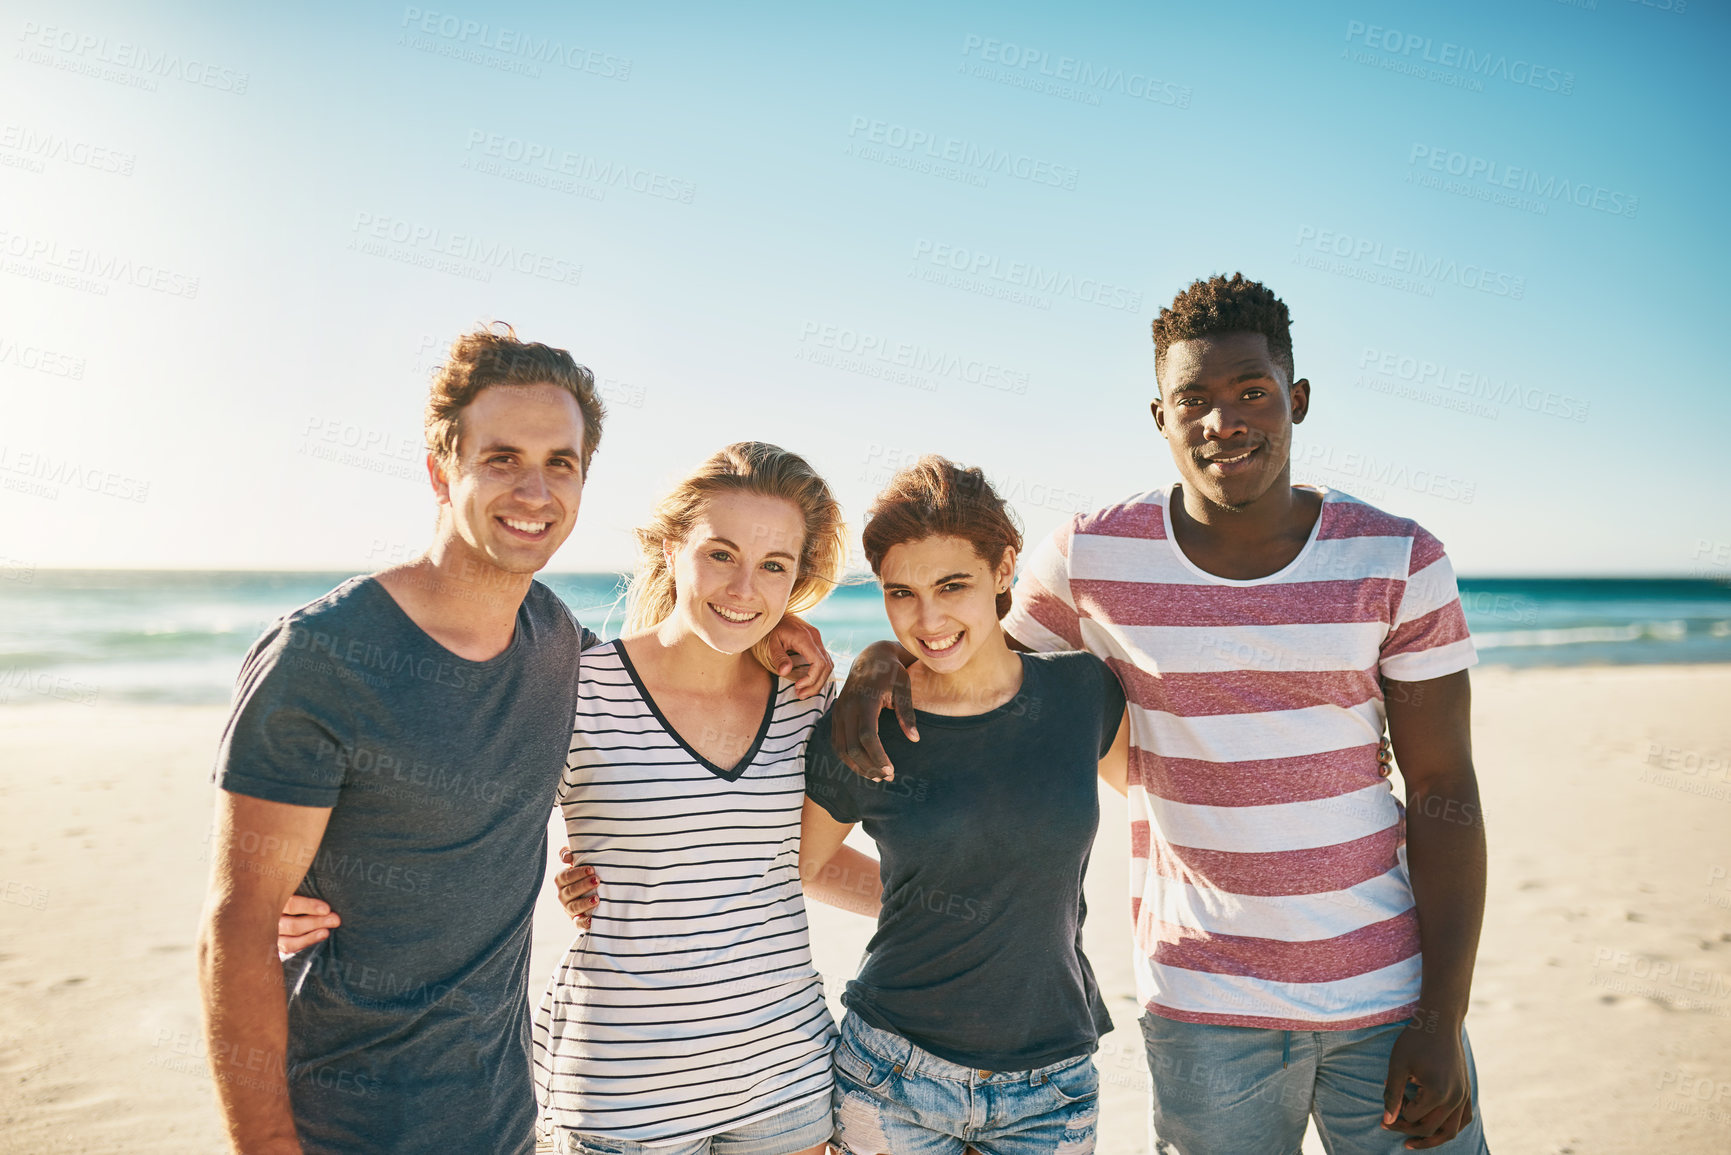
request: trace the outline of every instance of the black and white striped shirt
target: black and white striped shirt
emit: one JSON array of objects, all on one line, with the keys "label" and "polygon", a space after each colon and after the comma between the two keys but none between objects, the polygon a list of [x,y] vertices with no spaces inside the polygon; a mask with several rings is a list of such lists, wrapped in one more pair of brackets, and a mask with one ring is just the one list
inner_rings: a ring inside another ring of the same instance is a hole
[{"label": "black and white striped shirt", "polygon": [[664,721],[618,641],[583,653],[574,731],[559,797],[576,860],[596,868],[603,901],[556,971],[533,1026],[536,1080],[543,1111],[555,1127],[610,1139],[655,1144],[702,1139],[831,1093],[830,1054],[835,1032],[810,951],[805,908],[797,869],[806,741],[834,692],[801,701],[788,680],[778,680],[755,740],[737,767],[725,772],[698,756]]}]

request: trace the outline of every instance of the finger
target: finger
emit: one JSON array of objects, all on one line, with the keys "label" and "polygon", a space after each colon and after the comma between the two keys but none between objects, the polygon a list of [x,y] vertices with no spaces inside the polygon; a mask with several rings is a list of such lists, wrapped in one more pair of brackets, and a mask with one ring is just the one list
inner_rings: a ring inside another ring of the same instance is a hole
[{"label": "finger", "polygon": [[283,909],[283,915],[320,915],[330,913],[329,904],[317,898],[297,894],[290,896]]},{"label": "finger", "polygon": [[559,891],[560,900],[562,904],[569,905],[574,901],[581,900],[586,896],[596,893],[598,885],[591,881],[586,883],[580,882],[561,887]]},{"label": "finger", "polygon": [[279,934],[277,941],[279,954],[295,954],[328,938],[329,932],[323,929],[319,929],[306,934],[292,935]]},{"label": "finger", "polygon": [[910,741],[917,742],[919,737],[911,692],[911,680],[904,669],[896,674],[891,686],[891,703],[902,732]]},{"label": "finger", "polygon": [[305,934],[317,929],[332,927],[340,925],[340,918],[335,913],[323,915],[290,915],[286,914],[279,916],[279,934]]},{"label": "finger", "polygon": [[859,760],[849,759],[850,764],[856,772],[871,780],[893,780],[894,768],[883,747],[875,726],[867,726],[861,728],[856,738]]},{"label": "finger", "polygon": [[1382,1118],[1382,1124],[1385,1129],[1393,1129],[1402,1107],[1403,1099],[1407,1082],[1406,1068],[1392,1064],[1386,1077],[1383,1098],[1385,1108]]},{"label": "finger", "polygon": [[825,650],[820,650],[818,655],[810,662],[803,675],[796,684],[796,693],[802,698],[811,696],[821,691],[824,686],[828,684],[833,674],[833,661]]},{"label": "finger", "polygon": [[1456,1137],[1472,1122],[1472,1106],[1470,1095],[1451,1116],[1446,1116],[1440,1128],[1430,1138],[1410,1140],[1407,1145],[1409,1149],[1426,1149],[1448,1143]]},{"label": "finger", "polygon": [[1445,1099],[1437,1090],[1419,1084],[1415,1095],[1405,1101],[1392,1129],[1402,1133],[1423,1138],[1432,1135],[1450,1111],[1454,1110],[1457,1105],[1453,1099]]},{"label": "finger", "polygon": [[558,853],[560,860],[571,865],[574,861],[574,856],[569,846],[561,846]]}]

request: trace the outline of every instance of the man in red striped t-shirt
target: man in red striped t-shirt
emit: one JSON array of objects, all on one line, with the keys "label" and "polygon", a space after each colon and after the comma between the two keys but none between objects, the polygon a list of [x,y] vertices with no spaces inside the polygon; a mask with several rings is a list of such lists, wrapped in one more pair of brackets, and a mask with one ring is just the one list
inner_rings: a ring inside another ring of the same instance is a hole
[{"label": "man in red striped t-shirt", "polygon": [[[1237,275],[1192,283],[1153,324],[1159,390],[1152,416],[1171,449],[1181,480],[1064,524],[1025,563],[1005,629],[1029,650],[1088,649],[1112,665],[1130,700],[1131,903],[1150,1069],[1155,1151],[1185,1155],[1297,1151],[1310,1115],[1331,1155],[1434,1148],[1465,1153],[1484,1151],[1464,1020],[1483,907],[1486,853],[1470,750],[1468,668],[1476,661],[1450,564],[1439,542],[1420,527],[1335,491],[1290,484],[1291,428],[1306,417],[1310,384],[1294,375],[1287,307],[1263,286]],[[873,719],[895,667],[868,651],[837,709]],[[857,769],[875,776],[886,764],[871,725],[848,725],[838,713],[835,731]],[[1376,755],[1386,721],[1402,773],[1407,805],[1397,802]]]}]

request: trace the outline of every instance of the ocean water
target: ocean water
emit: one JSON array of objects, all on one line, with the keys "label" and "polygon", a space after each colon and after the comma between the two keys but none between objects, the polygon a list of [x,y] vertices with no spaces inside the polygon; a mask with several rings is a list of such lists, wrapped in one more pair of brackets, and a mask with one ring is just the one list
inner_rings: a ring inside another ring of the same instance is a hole
[{"label": "ocean water", "polygon": [[[318,597],[351,575],[341,573],[94,571],[0,570],[0,704],[52,700],[225,704],[248,646],[273,618]],[[1687,579],[1554,579],[1462,579],[1463,603],[1483,664],[1518,666],[1731,662],[1731,582]],[[889,636],[880,594],[868,580],[841,588],[809,615],[842,664],[871,640]],[[623,619],[622,583],[618,575],[543,574],[543,578],[592,630],[616,637]]]}]

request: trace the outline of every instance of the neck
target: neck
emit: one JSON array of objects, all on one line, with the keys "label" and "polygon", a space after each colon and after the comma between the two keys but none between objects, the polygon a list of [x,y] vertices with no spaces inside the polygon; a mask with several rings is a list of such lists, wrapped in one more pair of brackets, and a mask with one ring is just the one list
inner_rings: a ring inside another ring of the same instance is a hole
[{"label": "neck", "polygon": [[934,672],[922,662],[917,662],[910,674],[917,705],[936,705],[946,703],[961,703],[979,707],[965,712],[976,713],[995,708],[1014,695],[1020,685],[1022,670],[1020,657],[1008,647],[1002,627],[995,629],[963,666],[951,672]]},{"label": "neck", "polygon": [[534,575],[507,572],[477,556],[462,543],[441,536],[420,559],[376,573],[375,577],[416,625],[447,648],[467,659],[481,661],[497,655],[511,643],[518,613]]},{"label": "neck", "polygon": [[655,655],[653,660],[663,684],[671,688],[700,691],[738,685],[751,679],[761,667],[749,650],[734,654],[718,651],[673,616],[647,633],[632,639],[635,644],[652,648]]},{"label": "neck", "polygon": [[1262,496],[1243,506],[1229,507],[1210,502],[1192,487],[1180,485],[1181,502],[1173,507],[1174,518],[1202,536],[1218,540],[1253,541],[1282,535],[1289,529],[1301,510],[1290,481],[1290,463],[1281,470],[1275,482]]}]

